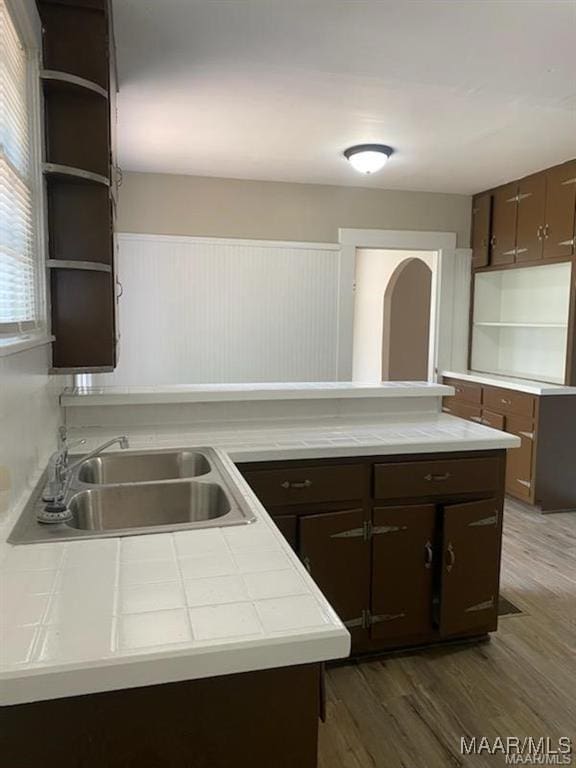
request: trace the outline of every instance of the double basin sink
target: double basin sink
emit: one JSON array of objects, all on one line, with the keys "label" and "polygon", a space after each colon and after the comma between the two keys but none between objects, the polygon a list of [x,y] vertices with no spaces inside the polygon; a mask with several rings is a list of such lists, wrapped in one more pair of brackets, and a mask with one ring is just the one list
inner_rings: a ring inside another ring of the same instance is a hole
[{"label": "double basin sink", "polygon": [[242,496],[227,475],[227,470],[214,450],[210,448],[180,450],[128,451],[105,454],[82,461],[72,473],[66,491],[65,502],[72,517],[67,522],[47,525],[37,522],[36,514],[43,504],[42,497],[43,483],[39,484],[12,531],[8,541],[15,544],[71,539],[119,536],[251,523],[255,518]]}]

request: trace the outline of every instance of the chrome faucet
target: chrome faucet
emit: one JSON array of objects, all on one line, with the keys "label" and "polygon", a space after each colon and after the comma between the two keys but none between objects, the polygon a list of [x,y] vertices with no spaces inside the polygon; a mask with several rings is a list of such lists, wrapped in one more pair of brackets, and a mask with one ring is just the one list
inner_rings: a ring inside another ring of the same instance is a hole
[{"label": "chrome faucet", "polygon": [[41,499],[45,502],[44,508],[39,511],[37,517],[38,522],[45,523],[62,523],[71,519],[71,513],[65,501],[66,493],[70,476],[77,467],[85,461],[98,456],[114,444],[118,443],[122,449],[127,449],[129,445],[128,438],[124,436],[118,436],[101,445],[71,465],[68,463],[70,447],[85,444],[85,440],[76,441],[73,445],[68,444],[66,427],[60,426],[58,434],[58,450],[50,457],[48,472],[48,480]]}]

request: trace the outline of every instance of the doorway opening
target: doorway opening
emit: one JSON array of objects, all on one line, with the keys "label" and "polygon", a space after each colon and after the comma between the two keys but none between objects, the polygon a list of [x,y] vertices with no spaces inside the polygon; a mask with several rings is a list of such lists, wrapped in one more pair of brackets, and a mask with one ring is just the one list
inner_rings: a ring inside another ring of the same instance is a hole
[{"label": "doorway opening", "polygon": [[431,350],[433,274],[437,263],[435,251],[403,251],[380,249],[358,249],[356,259],[353,352],[353,380],[367,382],[394,381],[425,381],[429,379]]}]

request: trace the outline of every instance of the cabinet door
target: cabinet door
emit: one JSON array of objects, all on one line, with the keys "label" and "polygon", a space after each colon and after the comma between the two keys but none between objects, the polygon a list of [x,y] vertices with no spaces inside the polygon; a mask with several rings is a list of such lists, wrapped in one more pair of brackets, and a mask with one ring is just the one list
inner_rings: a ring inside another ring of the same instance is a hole
[{"label": "cabinet door", "polygon": [[530,501],[533,495],[533,463],[534,429],[532,420],[519,417],[508,417],[506,431],[521,438],[521,444],[520,448],[509,449],[507,455],[506,478],[506,491],[517,498]]},{"label": "cabinet door", "polygon": [[297,549],[297,517],[293,514],[281,515],[273,516],[273,521],[292,548],[296,551]]},{"label": "cabinet door", "polygon": [[443,512],[442,557],[440,606],[440,630],[442,637],[477,632],[482,633],[496,629],[497,622],[502,516],[502,504],[495,499],[455,505],[445,506]]},{"label": "cabinet door", "polygon": [[373,509],[371,612],[372,616],[371,637],[377,639],[409,638],[432,632],[432,620],[434,539],[436,510],[435,505],[422,505]]},{"label": "cabinet door", "polygon": [[576,160],[551,169],[547,173],[546,221],[544,231],[544,258],[568,257],[575,253],[576,170]]},{"label": "cabinet door", "polygon": [[492,197],[490,193],[486,193],[473,198],[472,217],[472,239],[473,261],[473,268],[477,268],[489,265],[491,222]]},{"label": "cabinet door", "polygon": [[517,212],[517,196],[518,186],[515,182],[495,190],[493,197],[492,229],[491,246],[491,261],[493,265],[514,263],[515,259]]},{"label": "cabinet door", "polygon": [[448,397],[443,399],[443,412],[474,422],[480,423],[482,419],[481,414],[481,407],[459,401],[452,397]]},{"label": "cabinet door", "polygon": [[542,258],[543,231],[545,222],[546,192],[546,173],[538,173],[519,181],[518,198],[516,253],[516,262],[532,261]]},{"label": "cabinet door", "polygon": [[321,513],[300,518],[300,556],[313,578],[343,622],[351,622],[351,626],[357,625],[369,603],[370,571],[370,544],[365,537],[364,525],[365,519],[364,510],[354,509],[339,512]]}]

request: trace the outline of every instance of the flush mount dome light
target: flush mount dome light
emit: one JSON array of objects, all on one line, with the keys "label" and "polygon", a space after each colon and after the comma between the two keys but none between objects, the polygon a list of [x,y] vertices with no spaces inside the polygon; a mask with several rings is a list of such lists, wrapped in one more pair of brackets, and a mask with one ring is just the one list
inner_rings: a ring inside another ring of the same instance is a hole
[{"label": "flush mount dome light", "polygon": [[365,174],[371,174],[381,170],[389,158],[393,153],[393,149],[387,145],[377,144],[364,144],[360,145],[356,145],[345,150],[344,155],[354,168],[358,171]]}]

